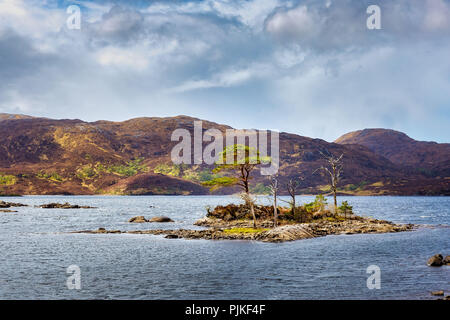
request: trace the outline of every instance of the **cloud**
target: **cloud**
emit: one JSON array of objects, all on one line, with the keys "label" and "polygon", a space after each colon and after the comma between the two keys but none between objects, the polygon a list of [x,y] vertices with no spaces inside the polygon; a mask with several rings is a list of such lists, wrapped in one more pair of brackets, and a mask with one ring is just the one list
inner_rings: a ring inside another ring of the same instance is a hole
[{"label": "cloud", "polygon": [[303,5],[289,10],[276,12],[266,23],[266,31],[278,37],[291,39],[294,38],[302,39],[307,38],[313,38],[317,36],[321,23],[320,19],[314,14],[308,11],[308,7]]},{"label": "cloud", "polygon": [[433,31],[436,30],[445,30],[449,31],[450,27],[450,5],[442,0],[426,0],[426,12],[424,20],[424,25],[425,29]]},{"label": "cloud", "polygon": [[[289,1],[271,0],[139,1],[42,1],[3,0],[0,6],[0,112],[21,112],[48,117],[121,120],[137,116],[164,116],[187,114],[242,128],[248,127],[273,128],[331,140],[348,131],[365,127],[388,127],[403,130],[415,138],[448,141],[450,85],[449,7],[449,0],[381,0],[382,30],[371,31],[366,29],[367,7],[373,1],[365,0],[293,0]],[[67,30],[66,25],[66,6],[74,3],[80,5],[82,10],[81,30]]]}]

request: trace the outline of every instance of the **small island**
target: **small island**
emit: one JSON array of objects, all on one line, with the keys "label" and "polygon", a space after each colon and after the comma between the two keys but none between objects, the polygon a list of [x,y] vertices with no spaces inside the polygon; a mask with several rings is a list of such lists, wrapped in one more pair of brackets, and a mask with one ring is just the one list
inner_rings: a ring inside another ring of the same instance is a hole
[{"label": "small island", "polygon": [[[76,231],[76,233],[122,233],[164,235],[170,239],[184,238],[189,239],[232,240],[255,240],[267,242],[284,242],[330,235],[344,234],[383,233],[407,231],[414,229],[413,224],[399,225],[388,221],[358,216],[353,211],[353,207],[344,201],[338,206],[337,195],[338,183],[342,174],[343,162],[343,154],[336,156],[328,152],[321,153],[325,164],[317,169],[325,173],[329,178],[333,199],[333,204],[328,204],[327,199],[322,195],[317,195],[313,202],[300,205],[296,204],[296,196],[301,178],[289,180],[285,185],[290,200],[279,199],[280,183],[277,176],[269,176],[272,201],[273,205],[262,205],[257,203],[256,199],[250,192],[251,173],[257,167],[271,162],[270,157],[263,157],[258,150],[245,145],[235,144],[224,148],[220,154],[213,172],[215,176],[204,184],[213,190],[218,188],[234,186],[241,190],[240,197],[244,202],[238,205],[234,204],[223,206],[216,206],[213,210],[207,208],[207,216],[197,221],[193,225],[207,228],[202,230],[186,229],[171,230],[159,229],[131,231],[109,230],[102,228],[95,230]],[[163,220],[146,219],[143,215],[128,220],[132,223],[157,222],[174,222],[166,216]],[[279,206],[279,200],[287,203],[289,207]]]},{"label": "small island", "polygon": [[187,229],[158,229],[127,231],[99,229],[93,230],[76,231],[72,233],[107,234],[117,233],[163,235],[169,239],[176,239],[180,238],[189,239],[224,240],[253,240],[267,242],[282,242],[319,237],[329,235],[375,233],[386,233],[408,231],[413,230],[415,226],[411,224],[395,224],[388,221],[358,216],[349,211],[336,214],[323,207],[324,197],[318,196],[314,202],[297,207],[294,215],[288,207],[278,207],[278,221],[275,227],[273,206],[254,205],[254,212],[257,219],[257,227],[254,227],[254,222],[250,208],[245,204],[238,205],[232,204],[225,206],[217,206],[212,210],[208,209],[206,217],[196,221],[194,225],[207,228],[201,230]]}]

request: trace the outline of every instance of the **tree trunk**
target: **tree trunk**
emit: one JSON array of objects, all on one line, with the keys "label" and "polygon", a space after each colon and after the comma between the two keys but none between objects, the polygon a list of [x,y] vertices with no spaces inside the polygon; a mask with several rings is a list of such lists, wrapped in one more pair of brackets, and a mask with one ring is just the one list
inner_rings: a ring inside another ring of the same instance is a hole
[{"label": "tree trunk", "polygon": [[274,211],[274,227],[278,226],[277,225],[277,195],[275,192],[274,197],[274,205],[273,203]]},{"label": "tree trunk", "polygon": [[337,214],[337,201],[336,188],[333,189],[334,202],[335,214]]},{"label": "tree trunk", "polygon": [[296,204],[295,199],[295,195],[293,196],[292,197],[292,213],[295,218]]},{"label": "tree trunk", "polygon": [[250,201],[250,208],[253,218],[253,225],[256,230],[257,227],[256,220],[256,216],[254,210],[254,205],[252,201]]}]

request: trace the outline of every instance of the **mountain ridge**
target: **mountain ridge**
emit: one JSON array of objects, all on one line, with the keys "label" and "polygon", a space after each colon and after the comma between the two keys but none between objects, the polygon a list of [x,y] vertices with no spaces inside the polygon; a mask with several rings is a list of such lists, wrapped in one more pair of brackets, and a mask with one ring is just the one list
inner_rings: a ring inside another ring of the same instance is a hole
[{"label": "mountain ridge", "polygon": [[[211,166],[204,165],[174,166],[170,160],[170,151],[179,142],[171,142],[170,135],[176,129],[186,129],[193,135],[194,121],[202,121],[203,131],[214,127],[222,132],[232,127],[183,115],[172,117],[140,117],[122,121],[99,120],[94,122],[87,122],[77,119],[54,119],[16,115],[0,114],[0,193],[7,194],[209,194],[209,190],[202,186],[202,181],[211,177]],[[336,154],[344,154],[344,174],[339,192],[343,194],[370,195],[450,195],[450,177],[448,159],[433,160],[437,167],[427,166],[422,171],[410,161],[406,164],[399,163],[397,157],[391,160],[372,144],[364,143],[355,144],[348,136],[333,142],[282,132],[280,136],[280,161],[279,180],[283,187],[289,179],[301,179],[299,193],[305,194],[328,193],[327,178],[316,171],[324,163],[319,152],[326,151]],[[255,172],[252,184],[254,193],[267,191],[268,178]],[[234,193],[238,189],[226,187],[218,193]],[[434,159],[438,159],[440,155],[433,154]],[[430,168],[435,170],[430,174]]]}]

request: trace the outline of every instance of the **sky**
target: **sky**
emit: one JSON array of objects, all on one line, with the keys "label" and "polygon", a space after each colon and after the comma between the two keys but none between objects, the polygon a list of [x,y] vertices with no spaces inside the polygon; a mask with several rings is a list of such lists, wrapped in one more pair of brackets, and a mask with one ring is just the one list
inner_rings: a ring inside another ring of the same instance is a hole
[{"label": "sky", "polygon": [[[401,131],[418,140],[450,143],[450,0],[283,0],[127,1],[102,1],[0,0],[0,112],[69,119],[120,121],[137,117],[187,115],[240,128],[271,129],[332,141],[345,133],[366,128],[387,128]],[[378,5],[381,13],[381,30],[367,29],[366,21],[370,15],[366,12],[368,5]],[[71,14],[66,9],[71,5],[77,5],[81,11],[80,29],[70,29],[66,24]]]}]

